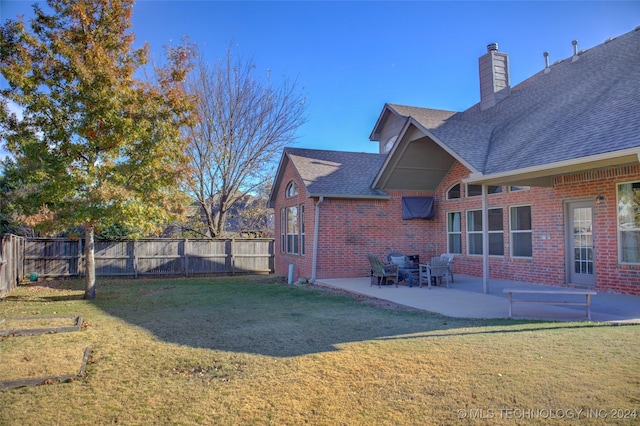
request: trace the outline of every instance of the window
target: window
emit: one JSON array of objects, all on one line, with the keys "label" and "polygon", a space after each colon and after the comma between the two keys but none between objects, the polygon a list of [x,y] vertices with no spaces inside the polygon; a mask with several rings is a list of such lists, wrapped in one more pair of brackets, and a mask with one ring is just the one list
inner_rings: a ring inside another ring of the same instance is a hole
[{"label": "window", "polygon": [[300,209],[300,253],[301,255],[305,255],[305,206],[301,204]]},{"label": "window", "polygon": [[299,234],[298,207],[294,206],[283,209],[285,210],[286,236],[285,252],[291,254],[299,254],[299,243],[298,232]]},{"label": "window", "polygon": [[305,255],[305,225],[304,223],[305,209],[304,205],[283,208],[281,211],[281,251],[290,254],[296,254]]},{"label": "window", "polygon": [[618,209],[617,216],[619,255],[620,263],[640,263],[640,182],[619,184],[617,187],[617,201]]},{"label": "window", "polygon": [[280,248],[282,253],[286,252],[286,209],[282,207],[280,217],[280,227],[281,237]]},{"label": "window", "polygon": [[461,239],[461,212],[448,212],[447,215],[447,251],[451,253],[462,254]]},{"label": "window", "polygon": [[297,185],[296,183],[292,181],[288,185],[285,192],[285,195],[287,198],[292,197],[298,194],[298,190]]},{"label": "window", "polygon": [[[482,195],[482,185],[469,184],[467,187],[467,197],[479,196]],[[487,188],[487,192],[489,195],[493,194],[502,193],[502,186],[493,186],[489,185]]]},{"label": "window", "polygon": [[447,191],[446,198],[450,200],[451,199],[457,199],[461,198],[461,194],[460,185],[459,183],[452,187]]},{"label": "window", "polygon": [[[488,210],[488,227],[489,249],[489,255],[500,256],[504,256],[503,208],[493,208]],[[482,210],[467,211],[467,225],[468,251],[470,255],[483,255],[483,243]]]},{"label": "window", "polygon": [[510,207],[511,249],[511,255],[514,257],[532,257],[532,224],[531,207],[529,206]]},{"label": "window", "polygon": [[531,189],[530,188],[530,186],[509,186],[509,191],[512,192],[527,190]]}]

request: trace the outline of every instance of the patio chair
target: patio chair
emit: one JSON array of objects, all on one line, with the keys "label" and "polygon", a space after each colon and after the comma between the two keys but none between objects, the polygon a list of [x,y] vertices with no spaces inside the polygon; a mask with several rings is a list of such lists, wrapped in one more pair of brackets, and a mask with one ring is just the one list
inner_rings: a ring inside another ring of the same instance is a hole
[{"label": "patio chair", "polygon": [[[407,256],[400,252],[390,252],[386,257],[388,264],[393,264],[398,265],[399,272],[398,273],[398,279],[406,281],[411,288],[419,276],[419,256]],[[412,258],[418,258],[417,262],[413,262]]]},{"label": "patio chair", "polygon": [[[378,286],[381,287],[383,280],[386,284],[387,278],[393,278],[397,288],[398,286],[398,272],[399,270],[398,265],[393,264],[389,265],[386,265],[379,260],[376,256],[372,254],[368,254],[367,257],[370,263],[371,267],[371,276],[377,278]],[[370,285],[373,286],[373,280]]]},{"label": "patio chair", "polygon": [[419,279],[420,281],[420,287],[422,287],[424,281],[428,282],[428,287],[431,288],[432,280],[445,279],[446,287],[449,288],[448,271],[448,260],[439,256],[437,257],[433,257],[430,264],[420,265]]},{"label": "patio chair", "polygon": [[448,262],[447,267],[448,269],[448,273],[451,279],[451,282],[455,282],[454,281],[452,270],[452,265],[455,255],[456,254],[450,253],[442,253],[439,257],[446,258]]}]

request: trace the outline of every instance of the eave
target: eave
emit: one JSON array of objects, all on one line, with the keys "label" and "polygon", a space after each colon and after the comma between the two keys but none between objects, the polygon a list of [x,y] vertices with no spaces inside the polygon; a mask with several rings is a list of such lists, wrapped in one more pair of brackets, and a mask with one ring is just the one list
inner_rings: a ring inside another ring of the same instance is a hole
[{"label": "eave", "polygon": [[503,185],[538,186],[549,187],[553,186],[553,181],[555,177],[572,173],[640,163],[640,148],[636,147],[629,149],[611,152],[552,163],[503,172],[484,175],[480,173],[471,173],[469,177],[463,181],[470,184]]}]

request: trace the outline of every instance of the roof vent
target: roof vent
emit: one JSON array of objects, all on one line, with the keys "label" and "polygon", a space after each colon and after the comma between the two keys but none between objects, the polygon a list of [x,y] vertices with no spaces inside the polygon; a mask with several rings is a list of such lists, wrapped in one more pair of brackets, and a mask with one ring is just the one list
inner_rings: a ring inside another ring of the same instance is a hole
[{"label": "roof vent", "polygon": [[572,62],[574,62],[579,59],[578,52],[578,40],[574,40],[572,41],[573,51],[573,55]]},{"label": "roof vent", "polygon": [[549,66],[549,52],[545,52],[547,51],[543,52],[543,55],[545,59],[545,67],[544,72],[547,73],[550,71]]},{"label": "roof vent", "polygon": [[487,45],[487,52],[498,51],[498,43],[492,43]]}]

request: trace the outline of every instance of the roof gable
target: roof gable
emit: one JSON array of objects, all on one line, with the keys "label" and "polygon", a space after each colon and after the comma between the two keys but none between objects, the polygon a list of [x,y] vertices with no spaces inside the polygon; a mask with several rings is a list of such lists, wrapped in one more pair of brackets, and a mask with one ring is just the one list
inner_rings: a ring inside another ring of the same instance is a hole
[{"label": "roof gable", "polygon": [[371,184],[386,155],[379,154],[295,148],[285,148],[270,198],[269,205],[273,208],[278,187],[282,184],[281,176],[288,162],[295,168],[300,177],[309,197],[350,198],[364,198],[373,199],[388,198],[387,194],[383,191],[372,188]]}]

